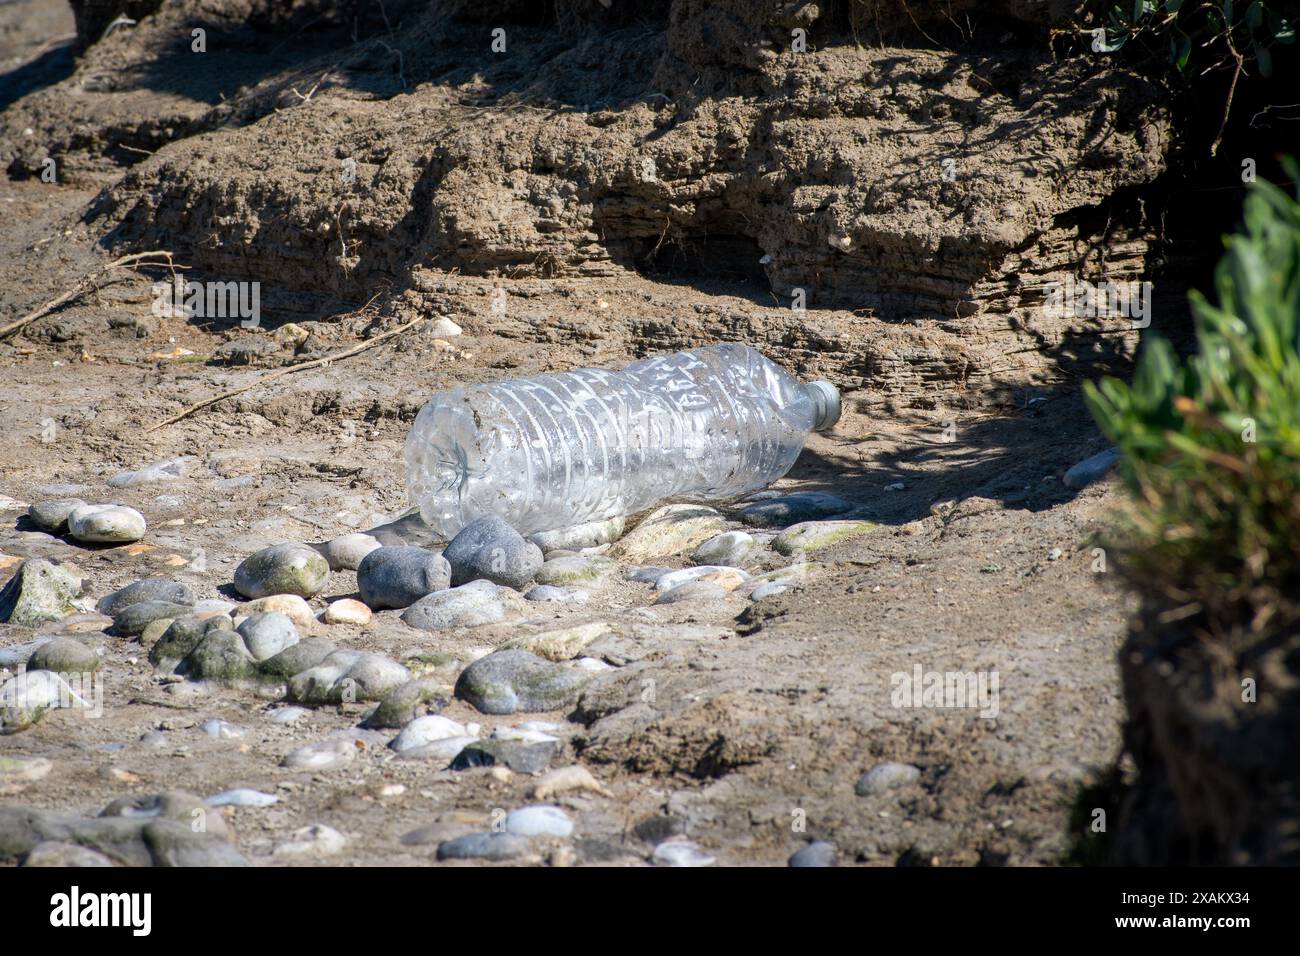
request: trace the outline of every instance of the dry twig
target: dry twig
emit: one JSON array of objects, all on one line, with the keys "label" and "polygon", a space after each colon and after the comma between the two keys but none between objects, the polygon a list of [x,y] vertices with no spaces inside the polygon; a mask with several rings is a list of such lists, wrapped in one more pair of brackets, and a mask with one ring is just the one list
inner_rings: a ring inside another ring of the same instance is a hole
[{"label": "dry twig", "polygon": [[425,320],[418,318],[392,329],[388,330],[362,343],[337,353],[282,368],[258,378],[252,382],[205,399],[146,429],[145,435],[182,420],[197,411],[253,389],[285,376],[311,368],[323,366],[356,355],[400,334]]},{"label": "dry twig", "polygon": [[[47,302],[32,312],[0,328],[0,340],[86,294],[99,288],[98,282],[115,269],[124,268],[132,269],[141,266],[163,266],[175,269],[170,251],[154,250],[124,256],[104,266],[95,272],[84,277],[72,289],[56,298]],[[161,257],[161,261],[142,261],[153,257]]]}]

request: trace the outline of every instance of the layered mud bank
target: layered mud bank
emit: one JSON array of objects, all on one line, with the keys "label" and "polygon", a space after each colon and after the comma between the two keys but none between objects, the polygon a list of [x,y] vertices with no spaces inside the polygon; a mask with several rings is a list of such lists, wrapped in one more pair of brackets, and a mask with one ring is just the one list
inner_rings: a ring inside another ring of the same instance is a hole
[{"label": "layered mud bank", "polygon": [[[0,117],[0,158],[13,176],[36,175],[52,157],[62,177],[106,184],[87,219],[113,250],[167,247],[200,273],[360,303],[377,294],[398,313],[434,313],[442,301],[433,289],[447,275],[481,277],[510,298],[514,282],[644,274],[688,284],[723,278],[749,283],[764,315],[699,324],[690,317],[617,316],[615,321],[650,347],[705,341],[722,333],[775,348],[784,361],[906,403],[934,398],[934,388],[976,403],[1001,390],[1130,353],[1137,337],[1131,317],[1049,307],[1052,282],[1149,279],[1164,263],[1155,220],[1138,199],[1165,169],[1175,145],[1167,99],[1158,85],[1100,54],[1054,50],[1050,31],[1069,29],[1077,13],[1069,4],[841,4],[648,3],[632,12],[590,4],[256,3],[77,3],[79,41],[90,44],[71,76],[19,100]],[[506,324],[519,307],[483,311],[488,325]],[[121,11],[139,22],[108,28]]]}]

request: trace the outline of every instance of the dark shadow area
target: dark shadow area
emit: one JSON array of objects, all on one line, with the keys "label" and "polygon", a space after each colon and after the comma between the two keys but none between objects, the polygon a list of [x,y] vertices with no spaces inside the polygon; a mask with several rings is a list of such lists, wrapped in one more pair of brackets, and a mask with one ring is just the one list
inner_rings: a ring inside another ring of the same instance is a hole
[{"label": "dark shadow area", "polygon": [[75,40],[68,39],[42,53],[34,59],[0,76],[0,111],[36,90],[51,86],[71,76],[75,68]]}]

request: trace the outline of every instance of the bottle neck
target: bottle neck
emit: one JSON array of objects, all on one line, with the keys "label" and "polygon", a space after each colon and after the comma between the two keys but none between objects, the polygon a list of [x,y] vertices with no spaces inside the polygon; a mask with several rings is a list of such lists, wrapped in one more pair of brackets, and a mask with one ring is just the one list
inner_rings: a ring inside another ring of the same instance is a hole
[{"label": "bottle neck", "polygon": [[824,380],[818,380],[804,385],[806,392],[813,405],[814,415],[813,431],[825,431],[831,429],[840,418],[842,411],[840,393],[834,385]]}]

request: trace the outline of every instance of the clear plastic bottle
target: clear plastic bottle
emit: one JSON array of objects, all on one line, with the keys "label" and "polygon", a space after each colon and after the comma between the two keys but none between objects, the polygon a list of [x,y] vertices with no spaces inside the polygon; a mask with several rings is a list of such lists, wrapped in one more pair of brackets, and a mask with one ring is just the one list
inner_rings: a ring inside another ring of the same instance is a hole
[{"label": "clear plastic bottle", "polygon": [[839,393],[829,382],[802,383],[756,351],[742,344],[725,344],[647,358],[618,371],[587,369],[452,389],[435,395],[420,411],[405,444],[409,498],[434,531],[450,538],[465,524],[485,514],[496,514],[524,535],[641,511],[663,500],[726,500],[760,488],[783,476],[794,464],[810,431],[829,429],[841,415]]}]

